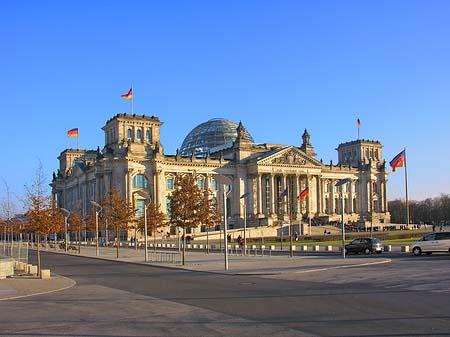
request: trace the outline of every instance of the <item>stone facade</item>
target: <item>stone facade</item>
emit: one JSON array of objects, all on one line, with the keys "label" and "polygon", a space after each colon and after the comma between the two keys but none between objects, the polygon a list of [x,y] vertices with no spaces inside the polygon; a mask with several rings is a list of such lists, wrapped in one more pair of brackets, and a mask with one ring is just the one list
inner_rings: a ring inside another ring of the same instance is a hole
[{"label": "stone facade", "polygon": [[[304,130],[301,147],[272,144],[255,144],[243,136],[246,132],[241,122],[237,128],[237,138],[231,146],[202,156],[181,156],[178,150],[175,155],[165,155],[160,139],[160,130],[163,123],[156,117],[119,114],[109,120],[102,129],[105,133],[105,144],[102,150],[80,150],[66,149],[59,155],[60,167],[52,182],[52,190],[59,206],[70,210],[78,209],[84,214],[89,214],[92,206],[90,200],[101,202],[114,185],[137,209],[143,209],[146,195],[160,205],[163,211],[167,212],[168,198],[174,187],[176,174],[196,174],[200,188],[210,189],[215,193],[220,205],[223,205],[223,185],[219,184],[218,175],[228,177],[233,187],[228,195],[228,222],[231,228],[243,227],[244,212],[246,208],[248,226],[270,226],[291,221],[296,224],[307,222],[309,213],[314,224],[341,220],[341,189],[335,186],[336,182],[347,177],[351,181],[343,186],[345,222],[363,223],[373,214],[374,223],[389,223],[390,217],[387,206],[387,170],[382,155],[382,145],[376,141],[358,140],[338,145],[339,161],[337,165],[323,163],[317,160],[308,132]],[[297,197],[305,188],[309,188],[309,196],[299,201]],[[288,196],[281,196],[287,188]],[[247,197],[240,197],[248,192]]]}]

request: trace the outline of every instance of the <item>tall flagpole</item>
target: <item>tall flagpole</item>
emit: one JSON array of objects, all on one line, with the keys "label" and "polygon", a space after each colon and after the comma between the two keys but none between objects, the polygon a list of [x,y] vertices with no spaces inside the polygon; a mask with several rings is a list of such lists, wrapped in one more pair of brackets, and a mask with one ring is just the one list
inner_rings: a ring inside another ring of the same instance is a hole
[{"label": "tall flagpole", "polygon": [[309,180],[309,172],[307,169],[307,184],[306,186],[308,190],[308,196],[307,194],[308,202],[307,207],[308,215],[308,219],[309,233],[310,237],[312,235],[311,230],[311,220],[310,203],[310,197]]},{"label": "tall flagpole", "polygon": [[78,130],[77,139],[77,150],[79,150],[79,132]]},{"label": "tall flagpole", "polygon": [[131,85],[132,96],[131,97],[131,113],[133,116],[133,108],[134,94],[133,85]]},{"label": "tall flagpole", "polygon": [[407,225],[409,228],[410,220],[409,209],[408,192],[408,188],[407,169],[407,165],[406,152],[406,148],[404,148],[405,160],[405,185],[406,203],[406,213]]},{"label": "tall flagpole", "polygon": [[287,184],[287,204],[288,208],[289,224],[290,243],[290,257],[293,257],[293,244],[292,227],[292,223],[291,206],[289,201],[290,197],[289,190],[289,179],[288,176],[286,180]]}]

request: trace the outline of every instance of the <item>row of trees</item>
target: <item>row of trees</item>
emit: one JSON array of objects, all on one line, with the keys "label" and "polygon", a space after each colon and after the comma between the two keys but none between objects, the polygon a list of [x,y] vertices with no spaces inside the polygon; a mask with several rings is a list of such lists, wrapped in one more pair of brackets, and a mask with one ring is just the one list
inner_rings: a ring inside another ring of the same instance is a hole
[{"label": "row of trees", "polygon": [[[175,180],[175,189],[170,197],[170,216],[166,217],[161,211],[159,206],[151,201],[144,206],[147,218],[147,229],[155,239],[158,228],[169,225],[176,226],[182,228],[184,238],[187,228],[195,228],[201,225],[208,227],[214,226],[222,221],[215,200],[211,191],[198,189],[195,175],[190,174],[186,175],[178,175]],[[31,188],[27,188],[26,215],[26,221],[19,224],[9,219],[0,219],[0,226],[4,227],[5,232],[26,233],[33,235],[37,244],[38,268],[39,273],[41,268],[40,243],[41,239],[47,239],[53,233],[56,246],[57,234],[63,235],[65,228],[65,216],[57,206],[55,200],[46,193],[42,170],[39,170]],[[137,216],[134,207],[113,188],[110,193],[99,205],[102,209],[98,223],[94,212],[98,211],[94,205],[91,213],[87,216],[83,217],[80,210],[71,210],[68,219],[70,231],[77,239],[80,245],[82,231],[93,233],[97,230],[105,230],[104,224],[108,223],[108,230],[114,234],[118,241],[122,232],[128,233],[131,229],[144,235],[145,229],[144,214]],[[119,244],[117,244],[117,257],[119,257]]]},{"label": "row of trees", "polygon": [[[438,197],[434,198],[428,198],[422,201],[410,201],[409,203],[410,219],[411,223],[418,224],[422,223],[429,224],[450,224],[450,194],[442,194]],[[391,214],[391,223],[406,223],[406,201],[397,199],[396,200],[390,201],[388,206]]]}]

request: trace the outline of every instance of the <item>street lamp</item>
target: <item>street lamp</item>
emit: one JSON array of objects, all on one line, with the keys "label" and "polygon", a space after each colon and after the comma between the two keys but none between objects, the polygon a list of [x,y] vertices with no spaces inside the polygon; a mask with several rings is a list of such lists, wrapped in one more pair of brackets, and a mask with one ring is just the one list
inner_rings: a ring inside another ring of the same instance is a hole
[{"label": "street lamp", "polygon": [[247,215],[246,204],[246,198],[251,194],[248,192],[244,194],[240,197],[240,199],[244,199],[244,247],[243,245],[244,251],[244,256],[246,256],[246,247],[247,245],[246,236],[247,218],[246,213]]},{"label": "street lamp", "polygon": [[67,220],[70,215],[70,211],[64,208],[60,208],[64,216],[65,222],[65,252],[69,251],[68,250],[68,224]]},{"label": "street lamp", "polygon": [[98,237],[98,220],[99,214],[102,210],[102,206],[96,202],[92,200],[91,199],[91,204],[96,207],[96,229],[95,233],[96,247],[96,256],[99,256],[99,252]]},{"label": "street lamp", "polygon": [[[228,259],[228,252],[227,231],[227,197],[232,190],[232,183],[231,179],[225,176],[221,175],[217,175],[214,179],[220,183],[223,184],[223,193],[224,215],[224,232],[225,264],[225,270],[228,270],[229,266]],[[229,190],[227,191],[225,186],[229,186]]]}]

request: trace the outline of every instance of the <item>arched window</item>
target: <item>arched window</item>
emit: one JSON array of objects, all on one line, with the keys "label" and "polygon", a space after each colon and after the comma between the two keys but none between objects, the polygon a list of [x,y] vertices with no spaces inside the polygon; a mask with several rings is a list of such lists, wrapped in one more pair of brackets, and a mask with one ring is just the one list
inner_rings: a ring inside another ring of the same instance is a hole
[{"label": "arched window", "polygon": [[144,174],[138,174],[133,177],[133,181],[132,184],[133,188],[148,188],[148,181]]},{"label": "arched window", "polygon": [[141,130],[137,130],[136,135],[137,139],[141,139]]},{"label": "arched window", "polygon": [[147,141],[151,142],[151,129],[147,129],[146,133],[146,137]]},{"label": "arched window", "polygon": [[127,131],[127,138],[130,139],[132,138],[132,131],[130,127]]}]

